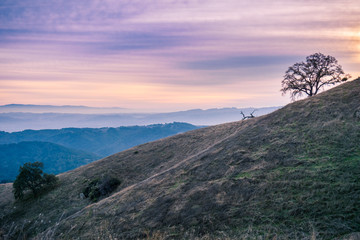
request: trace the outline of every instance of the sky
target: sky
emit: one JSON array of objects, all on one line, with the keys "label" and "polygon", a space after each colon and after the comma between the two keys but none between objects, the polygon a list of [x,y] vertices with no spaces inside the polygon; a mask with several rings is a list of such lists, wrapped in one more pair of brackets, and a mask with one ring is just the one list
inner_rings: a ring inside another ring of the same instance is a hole
[{"label": "sky", "polygon": [[281,94],[281,81],[288,67],[297,62],[304,61],[307,56],[317,52],[336,57],[346,73],[356,78],[360,75],[360,5],[358,0],[222,0],[55,0],[0,0],[0,105],[16,103],[21,104],[82,105],[97,107],[118,107],[147,112],[165,112],[198,108],[247,107],[261,107],[285,105],[290,102],[290,98]]}]

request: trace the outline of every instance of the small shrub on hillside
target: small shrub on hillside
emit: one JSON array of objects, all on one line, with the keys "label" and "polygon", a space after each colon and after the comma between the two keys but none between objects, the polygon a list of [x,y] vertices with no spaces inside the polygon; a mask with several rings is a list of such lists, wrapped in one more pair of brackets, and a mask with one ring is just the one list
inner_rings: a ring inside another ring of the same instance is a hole
[{"label": "small shrub on hillside", "polygon": [[13,184],[13,191],[15,199],[23,199],[25,193],[28,189],[32,192],[34,197],[36,197],[43,191],[51,189],[55,187],[58,180],[56,176],[52,174],[47,174],[42,172],[43,164],[44,163],[38,162],[31,163],[29,162],[20,167],[19,174]]},{"label": "small shrub on hillside", "polygon": [[43,176],[44,185],[48,188],[52,188],[55,187],[56,184],[58,179],[54,174],[50,174],[44,173]]},{"label": "small shrub on hillside", "polygon": [[83,190],[83,193],[86,198],[90,198],[94,202],[98,200],[100,197],[105,196],[111,193],[112,192],[120,185],[121,181],[115,178],[105,177],[101,179],[96,179],[90,182],[87,187]]}]

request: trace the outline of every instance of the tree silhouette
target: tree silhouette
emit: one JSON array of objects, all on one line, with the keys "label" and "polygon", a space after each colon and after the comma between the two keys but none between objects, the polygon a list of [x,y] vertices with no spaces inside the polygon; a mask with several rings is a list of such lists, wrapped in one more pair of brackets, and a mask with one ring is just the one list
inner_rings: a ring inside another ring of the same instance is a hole
[{"label": "tree silhouette", "polygon": [[252,114],[256,111],[254,108],[253,112],[250,113],[250,115],[246,116],[243,112],[242,110],[240,113],[243,117],[242,121],[243,120],[249,119],[254,118],[256,117]]},{"label": "tree silhouette", "polygon": [[306,62],[295,63],[293,66],[289,67],[282,81],[282,93],[291,92],[291,98],[295,101],[296,96],[300,96],[304,93],[309,96],[316,95],[320,89],[327,85],[334,85],[338,83],[346,81],[352,77],[348,74],[345,74],[341,66],[335,58],[331,56],[326,56],[321,53],[316,53],[307,57],[306,58]]},{"label": "tree silhouette", "polygon": [[55,186],[57,179],[56,175],[43,173],[42,169],[43,167],[43,163],[37,162],[32,163],[28,162],[21,166],[19,170],[19,174],[13,184],[13,191],[15,199],[22,199],[24,196],[24,192],[30,189],[36,198],[40,192],[45,189]]}]

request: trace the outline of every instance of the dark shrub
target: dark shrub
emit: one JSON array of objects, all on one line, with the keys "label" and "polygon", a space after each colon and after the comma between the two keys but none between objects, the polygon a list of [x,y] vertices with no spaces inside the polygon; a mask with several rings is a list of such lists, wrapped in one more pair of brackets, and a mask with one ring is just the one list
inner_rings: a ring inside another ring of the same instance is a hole
[{"label": "dark shrub", "polygon": [[100,182],[99,187],[100,194],[103,196],[108,194],[115,190],[118,185],[120,185],[120,181],[119,180],[115,178],[111,178],[107,177],[108,178],[105,178]]},{"label": "dark shrub", "polygon": [[38,162],[31,163],[29,162],[21,166],[19,170],[19,174],[13,184],[13,191],[15,199],[23,199],[25,191],[30,190],[32,191],[34,197],[36,197],[41,193],[46,190],[51,189],[56,186],[58,180],[56,176],[52,174],[47,174],[42,172],[43,164],[44,163]]},{"label": "dark shrub", "polygon": [[88,184],[88,185],[83,191],[85,197],[88,198],[96,188],[97,184],[100,181],[97,179],[92,181]]},{"label": "dark shrub", "polygon": [[96,179],[90,182],[87,187],[83,190],[84,195],[87,199],[89,197],[93,202],[97,201],[100,197],[105,196],[111,193],[112,192],[120,185],[121,181],[115,178],[105,177],[101,179]]},{"label": "dark shrub", "polygon": [[50,174],[44,173],[43,177],[45,186],[47,186],[47,188],[51,188],[55,186],[57,182],[58,179],[57,178],[54,174]]}]

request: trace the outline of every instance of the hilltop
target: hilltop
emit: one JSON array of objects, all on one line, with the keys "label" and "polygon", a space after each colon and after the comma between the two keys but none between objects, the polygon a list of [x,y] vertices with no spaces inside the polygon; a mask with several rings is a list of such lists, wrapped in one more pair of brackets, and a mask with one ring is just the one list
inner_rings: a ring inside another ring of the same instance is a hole
[{"label": "hilltop", "polygon": [[[0,220],[3,235],[12,238],[23,236],[38,239],[134,239],[139,238],[162,239],[191,239],[195,238],[212,239],[243,239],[340,239],[360,231],[360,84],[360,79],[343,84],[318,95],[292,103],[272,113],[257,118],[198,129],[135,147],[65,173],[59,175],[60,185],[54,190],[35,200],[30,199],[24,202],[14,202],[11,195],[11,184],[2,184],[0,190],[2,195],[0,203],[1,211]],[[78,196],[91,181],[104,176],[116,177],[122,182],[114,193],[93,203],[87,199],[82,199]]]}]

